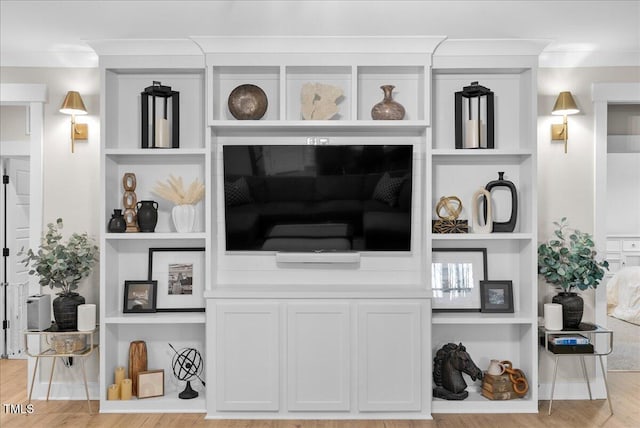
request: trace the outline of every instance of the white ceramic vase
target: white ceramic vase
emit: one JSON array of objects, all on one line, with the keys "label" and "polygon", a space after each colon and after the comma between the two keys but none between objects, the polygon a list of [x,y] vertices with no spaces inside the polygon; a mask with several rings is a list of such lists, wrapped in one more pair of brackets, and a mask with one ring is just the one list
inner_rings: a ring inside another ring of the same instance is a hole
[{"label": "white ceramic vase", "polygon": [[173,207],[172,212],[172,218],[177,232],[181,233],[185,233],[192,232],[194,228],[195,224],[195,206],[186,204],[187,205],[177,205]]}]

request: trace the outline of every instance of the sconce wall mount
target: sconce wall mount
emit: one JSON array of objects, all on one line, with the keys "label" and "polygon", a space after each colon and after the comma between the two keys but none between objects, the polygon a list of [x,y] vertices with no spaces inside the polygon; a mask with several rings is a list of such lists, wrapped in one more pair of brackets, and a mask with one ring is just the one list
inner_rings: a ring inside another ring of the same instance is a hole
[{"label": "sconce wall mount", "polygon": [[61,113],[71,115],[71,152],[74,153],[75,149],[75,140],[88,140],[88,124],[79,124],[75,122],[75,115],[87,115],[87,110],[79,93],[75,91],[69,91],[66,96],[59,110]]},{"label": "sconce wall mount", "polygon": [[572,95],[569,91],[564,91],[559,94],[557,98],[552,111],[552,115],[563,115],[563,124],[552,124],[551,129],[551,139],[557,141],[557,140],[564,141],[564,150],[567,154],[568,130],[568,125],[567,116],[579,113],[580,111],[577,107]]}]

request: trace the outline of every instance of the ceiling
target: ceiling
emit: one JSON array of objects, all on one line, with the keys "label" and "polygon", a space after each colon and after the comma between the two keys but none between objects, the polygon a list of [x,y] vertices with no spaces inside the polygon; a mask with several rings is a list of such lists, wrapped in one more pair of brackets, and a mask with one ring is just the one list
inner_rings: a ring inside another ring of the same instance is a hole
[{"label": "ceiling", "polygon": [[85,41],[107,39],[184,39],[190,36],[267,35],[345,35],[442,35],[452,39],[544,39],[550,42],[540,58],[540,67],[619,66],[640,66],[640,1],[590,1],[568,0],[542,1],[508,1],[352,0],[246,0],[172,1],[131,0],[17,1],[0,0],[0,66],[97,67],[97,56]]}]

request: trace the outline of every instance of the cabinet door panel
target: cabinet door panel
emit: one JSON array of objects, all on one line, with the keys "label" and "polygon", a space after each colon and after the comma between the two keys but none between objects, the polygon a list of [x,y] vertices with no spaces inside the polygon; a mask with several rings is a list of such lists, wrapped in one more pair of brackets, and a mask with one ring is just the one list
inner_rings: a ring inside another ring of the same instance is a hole
[{"label": "cabinet door panel", "polygon": [[288,409],[303,411],[348,411],[350,406],[349,395],[350,366],[349,337],[349,305],[337,303],[325,304],[297,303],[288,305],[288,320],[287,325],[288,343],[287,347],[288,359],[288,382]]},{"label": "cabinet door panel", "polygon": [[358,308],[359,318],[358,322],[359,336],[358,363],[359,371],[358,387],[359,411],[404,411],[421,410],[421,368],[420,303],[397,303],[377,304],[360,304]]},{"label": "cabinet door panel", "polygon": [[218,303],[216,307],[216,348],[218,353],[216,371],[216,405],[218,410],[277,411],[279,407],[279,329],[278,305],[269,303]]}]

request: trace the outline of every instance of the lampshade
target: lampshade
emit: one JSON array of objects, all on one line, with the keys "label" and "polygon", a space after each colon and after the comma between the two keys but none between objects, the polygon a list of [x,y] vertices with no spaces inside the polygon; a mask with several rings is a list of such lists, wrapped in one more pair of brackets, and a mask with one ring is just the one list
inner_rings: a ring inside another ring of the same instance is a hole
[{"label": "lampshade", "polygon": [[570,115],[575,114],[580,112],[571,93],[568,91],[562,91],[558,96],[552,111],[552,115]]},{"label": "lampshade", "polygon": [[79,93],[75,91],[69,91],[66,96],[59,110],[62,114],[83,115],[87,114],[87,110]]}]

